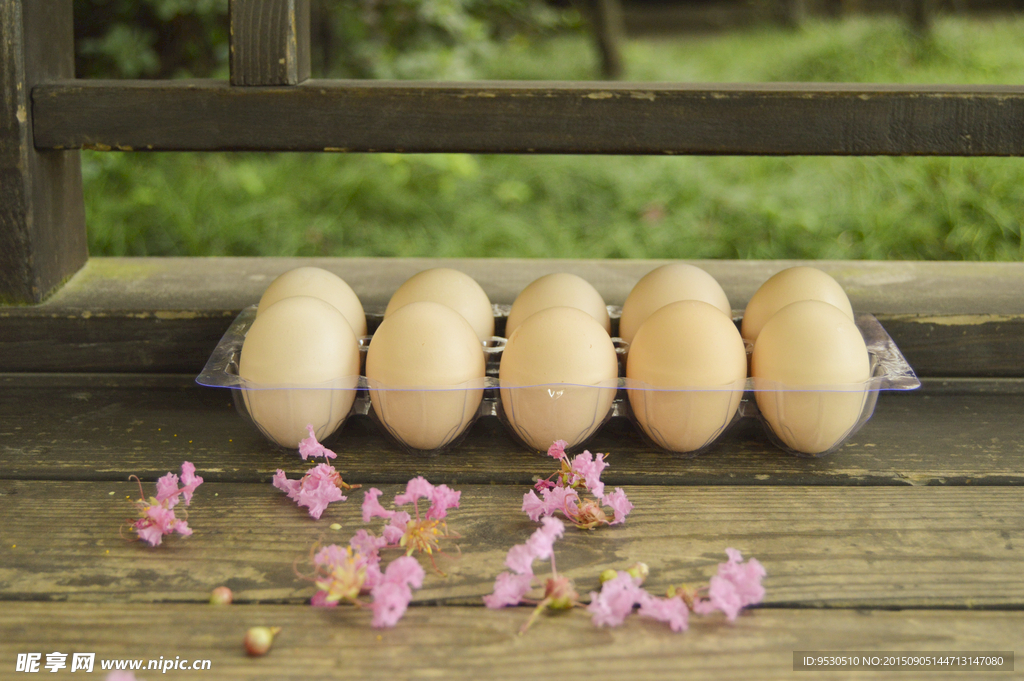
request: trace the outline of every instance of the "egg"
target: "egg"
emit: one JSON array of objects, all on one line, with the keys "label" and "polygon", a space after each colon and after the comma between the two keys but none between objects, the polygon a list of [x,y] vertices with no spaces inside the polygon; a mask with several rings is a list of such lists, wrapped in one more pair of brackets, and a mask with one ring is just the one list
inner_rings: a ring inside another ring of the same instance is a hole
[{"label": "egg", "polygon": [[401,307],[385,318],[372,337],[366,357],[366,377],[369,384],[372,407],[379,420],[396,439],[411,448],[419,450],[437,449],[449,444],[464,431],[476,416],[482,397],[485,357],[482,344],[471,324],[455,310],[436,302],[418,301]]},{"label": "egg", "polygon": [[322,299],[336,308],[350,324],[357,338],[367,335],[367,325],[364,309],[358,297],[345,281],[333,273],[317,267],[303,266],[286,272],[277,277],[265,290],[259,302],[257,317],[273,304],[284,298],[295,296],[310,296]]},{"label": "egg", "polygon": [[709,303],[731,318],[732,310],[727,296],[721,286],[712,276],[702,269],[686,263],[671,263],[652,270],[638,281],[631,291],[623,305],[619,326],[619,336],[628,343],[632,341],[635,334],[643,322],[654,312],[667,304],[682,300],[697,300]]},{"label": "egg", "polygon": [[653,312],[637,330],[627,357],[627,393],[634,418],[646,434],[660,447],[677,452],[695,451],[714,441],[732,421],[737,411],[746,382],[747,358],[744,343],[732,319],[713,304],[695,300],[685,300],[668,304]]},{"label": "egg", "polygon": [[245,384],[243,399],[250,416],[264,434],[279,445],[295,449],[307,435],[306,424],[312,424],[319,440],[335,431],[348,414],[355,398],[360,362],[358,342],[350,324],[336,308],[323,300],[308,296],[291,296],[268,306],[255,318],[244,339],[239,360],[239,375]]},{"label": "egg", "polygon": [[559,306],[540,310],[523,321],[508,338],[500,361],[499,372],[501,404],[504,419],[519,439],[535,450],[544,451],[556,440],[565,440],[570,447],[582,442],[595,432],[609,414],[617,386],[618,364],[615,348],[605,328],[584,311],[570,307]]},{"label": "egg", "polygon": [[816,268],[805,266],[797,266],[780,271],[764,282],[751,298],[745,309],[742,321],[741,332],[743,337],[751,341],[755,341],[766,322],[778,311],[793,302],[804,300],[817,300],[829,303],[840,309],[852,320],[854,315],[850,301],[840,284],[828,274]]},{"label": "egg", "polygon": [[513,303],[506,322],[505,337],[509,337],[523,321],[538,311],[548,308],[562,306],[572,307],[586,312],[604,328],[606,333],[610,333],[611,327],[610,319],[604,299],[590,283],[578,276],[568,273],[554,273],[537,278],[521,291]]},{"label": "egg", "polygon": [[761,330],[754,347],[751,362],[756,401],[762,416],[782,443],[795,451],[808,454],[821,454],[839,444],[859,422],[864,408],[871,370],[869,357],[863,337],[852,319],[837,307],[821,301],[805,300],[789,304],[772,316]]},{"label": "egg", "polygon": [[385,319],[402,307],[414,302],[427,301],[443,304],[453,309],[465,318],[473,328],[479,340],[484,341],[494,337],[494,312],[488,296],[479,284],[467,274],[457,270],[446,268],[433,268],[421,272],[406,280],[392,295],[384,314]]}]

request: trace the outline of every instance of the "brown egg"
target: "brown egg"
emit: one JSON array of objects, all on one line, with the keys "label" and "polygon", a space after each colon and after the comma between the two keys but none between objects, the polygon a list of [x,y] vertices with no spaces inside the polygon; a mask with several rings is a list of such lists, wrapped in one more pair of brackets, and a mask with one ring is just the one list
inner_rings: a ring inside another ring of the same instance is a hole
[{"label": "brown egg", "polygon": [[483,346],[472,326],[456,311],[440,303],[421,301],[405,305],[385,318],[372,337],[366,357],[366,373],[373,409],[382,423],[395,438],[412,449],[431,450],[446,446],[461,434],[476,416],[481,401],[485,366]]},{"label": "brown egg", "polygon": [[586,312],[572,307],[551,307],[537,312],[523,321],[508,339],[502,355],[499,371],[501,401],[504,417],[515,434],[532,449],[545,450],[556,440],[566,440],[570,446],[581,443],[596,431],[608,415],[616,392],[618,364],[614,346],[605,329]]},{"label": "brown egg", "polygon": [[780,271],[763,283],[748,303],[744,312],[741,328],[742,337],[755,342],[761,330],[766,323],[775,313],[791,303],[803,300],[817,300],[829,303],[841,310],[852,320],[854,315],[849,299],[840,284],[828,274],[818,269],[807,266],[797,266]]},{"label": "brown egg", "polygon": [[650,315],[637,331],[629,350],[626,373],[629,399],[634,418],[648,436],[661,447],[678,452],[696,451],[713,441],[735,417],[745,386],[747,363],[744,343],[732,319],[716,307],[702,301],[684,300],[663,306]]},{"label": "brown egg", "polygon": [[246,384],[243,394],[244,402],[252,419],[267,437],[284,447],[294,448],[307,436],[306,425],[312,424],[319,440],[324,439],[336,429],[348,414],[353,403],[358,380],[360,359],[357,339],[349,323],[335,307],[320,299],[307,296],[291,296],[268,306],[253,322],[244,340],[239,360],[239,376]]},{"label": "brown egg", "polygon": [[367,327],[364,309],[358,297],[347,283],[335,274],[321,268],[305,266],[293,269],[278,276],[267,288],[261,297],[257,311],[257,316],[271,305],[284,298],[301,295],[316,297],[336,307],[350,324],[357,338],[367,335]]},{"label": "brown egg", "polygon": [[599,292],[587,281],[576,275],[565,273],[554,273],[536,279],[520,292],[513,303],[507,320],[505,334],[507,339],[523,321],[538,311],[548,308],[562,306],[577,308],[589,314],[604,328],[606,333],[610,333],[611,326],[606,304]]},{"label": "brown egg", "polygon": [[792,303],[778,311],[763,327],[755,344],[751,360],[751,372],[754,379],[756,401],[762,415],[778,438],[789,448],[805,454],[821,454],[839,444],[859,422],[864,407],[871,370],[869,357],[863,337],[852,319],[837,307],[821,301],[807,300]]},{"label": "brown egg", "polygon": [[698,300],[711,304],[731,319],[732,311],[728,298],[721,286],[710,274],[695,266],[685,263],[670,263],[653,270],[640,279],[631,291],[623,305],[619,326],[619,336],[628,343],[632,341],[637,331],[649,315],[667,304],[682,300]]},{"label": "brown egg", "polygon": [[446,305],[462,315],[472,327],[480,340],[484,341],[494,337],[494,313],[490,300],[480,285],[468,275],[460,271],[447,268],[433,268],[418,273],[407,280],[392,295],[384,314],[385,319],[402,307],[413,302],[429,301]]}]

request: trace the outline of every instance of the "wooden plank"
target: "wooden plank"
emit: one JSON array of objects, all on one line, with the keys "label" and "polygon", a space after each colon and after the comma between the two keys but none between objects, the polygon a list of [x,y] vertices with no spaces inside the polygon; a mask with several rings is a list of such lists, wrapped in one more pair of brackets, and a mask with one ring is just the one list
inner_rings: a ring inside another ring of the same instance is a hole
[{"label": "wooden plank", "polygon": [[[1024,488],[864,487],[625,487],[635,508],[623,525],[588,532],[569,528],[556,545],[557,570],[574,580],[582,594],[597,588],[600,571],[643,561],[650,565],[649,589],[660,594],[673,584],[706,582],[730,546],[758,559],[767,569],[765,604],[789,607],[995,607],[1020,609],[1024,602]],[[360,528],[379,530],[382,522],[362,523],[359,490],[346,502],[333,503],[316,522],[271,485],[204,483],[187,512],[191,538],[170,537],[157,548],[120,538],[119,532],[135,512],[127,497],[139,498],[135,482],[4,481],[0,483],[0,512],[6,521],[0,531],[0,597],[4,600],[48,600],[122,602],[206,602],[213,587],[226,583],[241,601],[306,603],[316,588],[295,572],[310,574],[309,552],[314,543],[345,543]],[[431,571],[414,598],[421,603],[480,605],[480,598],[491,591],[509,547],[525,542],[537,525],[519,511],[525,487],[460,485],[461,507],[449,515],[449,527],[462,538],[447,543],[438,561],[446,576]],[[381,485],[386,501],[405,486]],[[146,480],[146,494],[153,494],[154,480]]]},{"label": "wooden plank", "polygon": [[79,156],[75,151],[37,150],[34,146],[33,108],[29,92],[38,81],[73,77],[73,50],[72,9],[70,0],[47,2],[26,2],[22,0],[1,0],[0,5],[0,199],[0,304],[38,303],[85,263],[87,254]]},{"label": "wooden plank", "polygon": [[308,79],[310,72],[310,0],[229,0],[230,37],[230,83],[236,86],[272,85],[294,85]]},{"label": "wooden plank", "polygon": [[[949,382],[927,381],[922,391],[904,395],[882,395],[873,417],[838,453],[813,459],[790,456],[774,447],[757,421],[740,422],[702,456],[686,457],[651,449],[625,417],[615,417],[587,445],[590,451],[610,453],[612,464],[603,477],[615,485],[1016,485],[1023,485],[1024,430],[1019,426],[1024,407],[1024,383],[1017,381],[984,382],[964,380]],[[30,480],[123,480],[133,473],[152,479],[188,460],[209,471],[207,480],[268,482],[278,467],[297,477],[307,467],[295,453],[274,446],[237,414],[228,390],[195,386],[191,376],[64,375],[56,377],[10,374],[0,376],[0,478]],[[551,460],[517,445],[494,416],[479,419],[455,448],[432,456],[410,456],[384,436],[367,416],[353,416],[327,443],[338,455],[336,466],[355,481],[402,482],[417,474],[448,484],[531,484],[535,477],[551,473]]]},{"label": "wooden plank", "polygon": [[1019,155],[1024,153],[1024,88],[1017,86],[937,86],[837,84],[719,84],[491,82],[463,83],[310,80],[294,88],[233,87],[224,81],[54,81],[33,89],[37,146],[63,149],[461,152],[482,153],[845,155]]},{"label": "wooden plank", "polygon": [[[524,669],[542,668],[544,674],[560,678],[626,679],[760,680],[793,679],[793,651],[800,650],[880,652],[1017,650],[1024,616],[1021,612],[789,610],[762,609],[745,614],[730,626],[716,619],[694,618],[688,632],[675,635],[659,624],[633,617],[617,629],[595,629],[584,611],[540,620],[523,638],[516,633],[527,613],[522,609],[494,612],[479,608],[412,607],[394,630],[375,630],[367,626],[369,614],[345,607],[330,611],[299,606],[244,606],[216,607],[192,605],[24,603],[0,613],[0,660],[13,661],[20,652],[53,652],[94,652],[97,673],[103,660],[139,659],[145,669],[149,659],[211,660],[208,676],[220,679],[254,679],[369,678],[522,679]],[[283,627],[268,656],[247,658],[241,644],[246,628],[259,625]],[[935,679],[935,671],[865,671],[871,679]],[[139,678],[195,679],[202,672],[169,670],[166,674],[139,672]],[[815,672],[807,676],[817,679],[850,679],[850,672]]]},{"label": "wooden plank", "polygon": [[[590,281],[610,305],[621,305],[638,279],[667,260],[626,260],[366,258],[95,258],[55,296],[39,307],[0,307],[0,371],[88,371],[198,373],[231,320],[242,308],[255,302],[277,274],[301,265],[314,265],[334,271],[351,284],[370,314],[380,315],[393,291],[410,276],[429,267],[455,267],[476,278],[494,302],[509,304],[531,280],[550,272],[569,271]],[[723,286],[738,315],[761,283],[780,269],[797,264],[810,264],[831,273],[846,289],[856,311],[876,313],[920,376],[1024,377],[1024,263],[865,262],[861,261],[692,261],[716,277]]]}]

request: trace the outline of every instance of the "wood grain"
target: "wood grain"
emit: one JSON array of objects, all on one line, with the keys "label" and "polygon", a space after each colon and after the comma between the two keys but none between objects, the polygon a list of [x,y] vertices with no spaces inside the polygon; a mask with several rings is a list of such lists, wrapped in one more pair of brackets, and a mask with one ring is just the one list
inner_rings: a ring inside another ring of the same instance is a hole
[{"label": "wood grain", "polygon": [[230,83],[235,86],[278,85],[294,85],[308,79],[310,72],[310,0],[229,0],[230,39]]},{"label": "wood grain", "polygon": [[[348,607],[328,611],[299,606],[212,606],[190,605],[24,603],[0,612],[0,657],[5,664],[21,652],[69,652],[95,652],[97,671],[101,660],[176,658],[211,661],[210,672],[139,672],[140,678],[193,679],[201,676],[222,679],[428,678],[475,681],[482,679],[523,679],[524,670],[538,670],[564,678],[615,679],[770,680],[795,678],[792,653],[797,650],[877,652],[881,651],[1018,650],[1024,616],[1021,612],[832,610],[761,609],[749,612],[730,625],[714,618],[694,619],[687,633],[674,634],[659,624],[634,617],[617,629],[595,628],[584,611],[540,620],[524,637],[516,634],[527,614],[524,608],[493,612],[482,608],[412,607],[394,629],[376,630],[368,627],[369,615]],[[283,627],[268,656],[247,658],[241,644],[246,628],[259,625]],[[936,678],[935,672],[862,672],[866,678],[905,681]],[[848,679],[850,672],[808,674],[813,679]]]},{"label": "wood grain", "polygon": [[836,84],[714,84],[514,82],[445,83],[433,82],[310,80],[291,88],[233,87],[225,81],[90,81],[55,81],[33,88],[37,144],[45,148],[147,150],[370,151],[499,153],[809,155],[1019,155],[1024,153],[1024,132],[1017,123],[1024,115],[1024,88],[1016,86],[940,86]]},{"label": "wood grain", "polygon": [[[766,566],[767,605],[809,607],[1023,607],[1024,598],[1024,488],[625,487],[635,508],[623,525],[589,532],[570,528],[556,547],[558,570],[574,580],[582,594],[597,588],[597,576],[606,568],[624,569],[639,559],[650,565],[649,589],[660,593],[673,584],[706,582],[730,545],[759,560]],[[295,571],[310,573],[309,551],[316,542],[344,544],[361,527],[379,530],[380,520],[367,525],[360,520],[362,492],[331,506],[317,522],[270,485],[205,483],[188,511],[191,538],[170,537],[157,549],[119,538],[119,529],[134,513],[128,497],[139,498],[136,483],[4,481],[0,483],[0,556],[0,598],[7,601],[205,602],[214,586],[227,583],[240,601],[302,603],[316,590]],[[415,596],[419,603],[476,604],[490,591],[511,545],[524,542],[537,526],[519,511],[526,486],[460,485],[462,505],[450,514],[449,527],[462,537],[446,544],[446,554],[437,560],[447,577],[431,573]],[[386,501],[405,486],[381,485]],[[147,494],[155,481],[146,479]]]},{"label": "wood grain", "polygon": [[31,2],[20,0],[3,0],[0,4],[0,174],[0,304],[39,303],[85,263],[87,254],[79,156],[76,151],[36,150],[30,89],[39,81],[73,77],[72,9],[70,0]]},{"label": "wood grain", "polygon": [[[817,459],[790,456],[772,446],[758,422],[740,423],[703,455],[689,458],[652,449],[625,418],[613,418],[587,446],[592,451],[610,453],[612,465],[603,475],[611,484],[682,485],[1022,485],[1024,387],[1020,381],[929,381],[919,392],[882,395],[872,418],[838,453]],[[278,467],[294,474],[306,469],[296,454],[273,446],[237,413],[228,390],[195,386],[192,376],[41,375],[0,375],[0,479],[122,480],[132,473],[152,478],[178,466],[184,458],[209,471],[208,480],[247,482],[268,481]],[[527,484],[550,468],[548,458],[517,446],[494,416],[479,419],[462,442],[449,451],[427,456],[410,456],[382,435],[368,417],[354,416],[326,443],[338,453],[337,468],[364,481],[399,483],[418,473],[447,484]]]}]

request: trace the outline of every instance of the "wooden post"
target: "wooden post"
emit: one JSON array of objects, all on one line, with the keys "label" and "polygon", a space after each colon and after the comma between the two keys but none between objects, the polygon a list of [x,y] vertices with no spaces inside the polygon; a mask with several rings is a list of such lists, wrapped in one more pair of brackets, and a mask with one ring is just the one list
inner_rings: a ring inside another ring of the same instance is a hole
[{"label": "wooden post", "polygon": [[230,28],[230,79],[232,85],[294,85],[308,79],[310,74],[310,0],[229,0]]},{"label": "wooden post", "polygon": [[931,26],[931,2],[928,0],[903,0],[904,12],[909,25],[912,31],[918,35],[923,35],[927,34]]},{"label": "wooden post", "polygon": [[0,0],[0,171],[0,304],[39,303],[82,266],[88,258],[79,153],[75,151],[38,151],[34,148],[32,89],[40,81],[74,78],[72,0]]},{"label": "wooden post", "polygon": [[621,50],[624,31],[622,7],[619,0],[592,0],[592,6],[593,28],[601,61],[601,76],[606,79],[620,79],[623,75],[624,66]]},{"label": "wooden post", "polygon": [[773,7],[777,21],[784,26],[794,28],[799,26],[802,22],[804,18],[805,12],[804,0],[775,0]]}]

